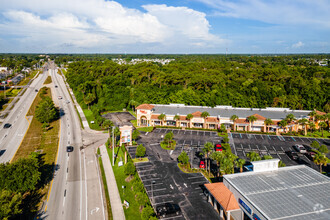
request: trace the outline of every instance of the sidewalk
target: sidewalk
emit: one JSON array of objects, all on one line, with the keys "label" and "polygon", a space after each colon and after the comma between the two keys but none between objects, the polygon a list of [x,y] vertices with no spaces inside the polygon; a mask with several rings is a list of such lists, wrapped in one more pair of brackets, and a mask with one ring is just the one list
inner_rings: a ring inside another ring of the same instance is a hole
[{"label": "sidewalk", "polygon": [[106,146],[103,144],[100,148],[101,155],[105,173],[107,182],[109,196],[110,198],[111,207],[113,218],[115,220],[125,220],[125,216],[121,199],[119,193],[117,185],[113,171],[110,161],[110,159],[106,149]]}]

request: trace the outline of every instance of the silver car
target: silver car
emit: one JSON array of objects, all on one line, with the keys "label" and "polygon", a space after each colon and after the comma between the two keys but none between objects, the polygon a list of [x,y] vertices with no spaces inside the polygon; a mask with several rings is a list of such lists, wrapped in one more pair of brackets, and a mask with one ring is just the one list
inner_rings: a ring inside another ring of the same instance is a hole
[{"label": "silver car", "polygon": [[297,145],[294,145],[295,150],[300,153],[306,153],[307,152],[304,146],[300,144],[295,144]]}]

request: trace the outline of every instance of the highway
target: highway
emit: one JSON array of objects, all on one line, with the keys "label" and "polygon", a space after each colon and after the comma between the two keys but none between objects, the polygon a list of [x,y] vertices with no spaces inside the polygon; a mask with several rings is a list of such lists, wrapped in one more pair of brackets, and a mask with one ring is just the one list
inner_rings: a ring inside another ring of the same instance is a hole
[{"label": "highway", "polygon": [[[24,137],[29,125],[29,123],[25,117],[33,101],[37,94],[34,89],[40,89],[43,85],[43,84],[47,77],[49,71],[45,71],[37,77],[26,90],[24,94],[20,98],[3,122],[0,129],[0,148],[1,154],[0,159],[0,163],[10,162],[17,150],[20,144]],[[6,129],[2,126],[7,123],[11,123],[11,127]]]},{"label": "highway", "polygon": [[[102,190],[97,163],[97,159],[94,152],[96,147],[95,143],[101,141],[97,134],[93,130],[91,134],[82,131],[79,118],[62,76],[58,73],[58,69],[54,68],[50,73],[52,80],[52,94],[55,105],[59,106],[61,117],[60,116],[61,123],[60,138],[57,161],[57,166],[49,195],[42,218],[47,219],[64,219],[73,220],[78,219],[82,220],[87,219],[105,219],[105,214]],[[73,152],[66,152],[66,146],[74,146]],[[92,142],[87,149],[86,143]],[[85,149],[83,146],[83,138],[85,141]],[[103,133],[100,137],[104,136]]]}]

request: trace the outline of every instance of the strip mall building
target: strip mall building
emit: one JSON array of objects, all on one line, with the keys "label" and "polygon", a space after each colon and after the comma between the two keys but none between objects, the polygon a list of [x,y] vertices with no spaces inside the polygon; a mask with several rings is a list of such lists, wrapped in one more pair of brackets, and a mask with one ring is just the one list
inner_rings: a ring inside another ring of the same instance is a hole
[{"label": "strip mall building", "polygon": [[[281,120],[285,119],[288,114],[293,114],[297,120],[305,118],[309,119],[308,114],[312,111],[304,110],[291,110],[288,108],[275,108],[271,107],[263,108],[238,108],[230,106],[218,106],[214,107],[198,106],[187,106],[183,104],[171,104],[167,105],[155,104],[143,104],[137,107],[137,126],[167,126],[187,128],[194,128],[215,129],[220,128],[222,123],[227,129],[233,129],[239,131],[248,131],[265,132],[269,129],[270,132],[279,132],[296,131],[302,127],[299,124],[292,122],[287,125],[285,130],[278,124]],[[274,122],[266,127],[265,121],[268,117]],[[248,117],[254,115],[257,120],[253,122],[248,122]],[[239,116],[235,121],[235,122],[230,119],[233,115]],[[209,116],[207,117],[202,117],[202,112],[208,112]],[[193,117],[189,119],[186,116],[191,113]],[[160,118],[159,115],[164,115],[164,118]],[[318,112],[320,114],[324,114],[326,113]]]}]

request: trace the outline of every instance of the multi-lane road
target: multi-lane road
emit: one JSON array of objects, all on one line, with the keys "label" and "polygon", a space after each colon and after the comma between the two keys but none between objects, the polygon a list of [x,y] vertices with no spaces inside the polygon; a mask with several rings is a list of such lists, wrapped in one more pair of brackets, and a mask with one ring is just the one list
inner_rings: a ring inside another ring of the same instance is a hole
[{"label": "multi-lane road", "polygon": [[[47,77],[48,73],[46,70],[36,77],[20,98],[8,115],[5,120],[4,120],[0,129],[0,152],[1,150],[0,163],[9,162],[13,157],[19,146],[24,137],[29,125],[28,121],[25,117],[33,101],[37,94],[35,91],[35,88],[39,90],[42,86]],[[7,123],[11,124],[11,127],[5,128],[2,126]]]},{"label": "multi-lane road", "polygon": [[[29,122],[25,117],[33,101],[37,94],[36,89],[39,90],[48,76],[52,77],[52,83],[46,86],[51,88],[54,104],[60,108],[60,136],[54,176],[49,192],[41,213],[41,219],[87,219],[106,219],[107,212],[104,208],[103,192],[98,169],[97,160],[95,153],[96,146],[104,144],[106,135],[91,131],[82,131],[79,118],[77,112],[67,89],[67,85],[53,62],[48,62],[47,69],[37,77],[33,81],[28,87],[2,124],[0,131],[0,163],[9,162],[14,156],[21,143],[28,128]],[[73,152],[67,152],[66,146],[74,146]],[[11,128],[2,128],[5,123],[11,123]]]}]

